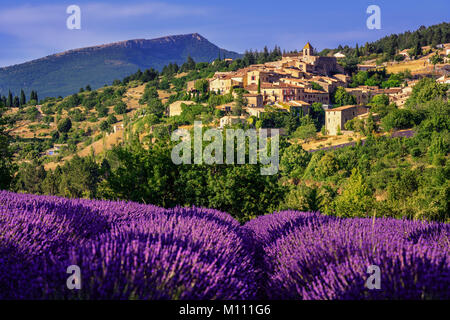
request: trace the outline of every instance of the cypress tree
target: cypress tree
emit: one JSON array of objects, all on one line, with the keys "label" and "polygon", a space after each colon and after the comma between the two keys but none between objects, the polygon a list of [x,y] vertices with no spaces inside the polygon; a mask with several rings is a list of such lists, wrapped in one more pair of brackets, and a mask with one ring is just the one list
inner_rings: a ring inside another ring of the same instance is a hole
[{"label": "cypress tree", "polygon": [[25,94],[23,90],[21,90],[20,97],[20,106],[24,106],[26,103],[26,98]]},{"label": "cypress tree", "polygon": [[12,107],[13,101],[13,97],[11,91],[9,91],[7,100],[6,101],[6,107]]},{"label": "cypress tree", "polygon": [[15,96],[13,100],[13,107],[17,108],[21,106],[20,105],[19,97]]}]

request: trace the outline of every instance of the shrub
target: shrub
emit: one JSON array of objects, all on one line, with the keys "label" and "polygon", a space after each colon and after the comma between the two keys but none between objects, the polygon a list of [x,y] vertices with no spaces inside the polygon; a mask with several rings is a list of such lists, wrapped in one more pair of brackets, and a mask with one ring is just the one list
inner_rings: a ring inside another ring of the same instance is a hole
[{"label": "shrub", "polygon": [[65,133],[69,132],[72,127],[72,123],[70,119],[71,118],[66,118],[60,121],[59,120],[57,127],[59,132],[61,133]]},{"label": "shrub", "polygon": [[120,101],[120,102],[116,104],[114,108],[114,112],[117,114],[125,114],[127,112],[127,108],[126,104],[122,101]]}]

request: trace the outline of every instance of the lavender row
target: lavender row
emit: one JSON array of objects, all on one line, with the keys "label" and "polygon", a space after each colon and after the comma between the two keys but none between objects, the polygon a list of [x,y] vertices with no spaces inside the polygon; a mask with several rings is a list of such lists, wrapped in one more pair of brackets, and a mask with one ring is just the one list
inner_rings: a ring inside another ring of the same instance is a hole
[{"label": "lavender row", "polygon": [[[154,299],[252,299],[256,292],[252,259],[245,236],[238,223],[227,214],[213,210],[197,208],[175,208],[170,210],[133,203],[79,200],[71,200],[54,197],[41,197],[0,192],[0,284],[2,288],[0,298],[7,299]],[[78,265],[82,272],[82,290],[68,290],[66,286],[66,268],[71,265]]]},{"label": "lavender row", "polygon": [[[245,227],[257,234],[255,246],[259,246],[263,261],[263,267],[267,273],[264,288],[267,298],[272,299],[450,299],[450,270],[449,247],[450,226],[445,224],[389,219],[341,219],[323,216],[316,213],[303,213],[287,211],[249,221]],[[368,277],[367,268],[373,265],[380,267],[381,289],[370,290],[366,285]]]},{"label": "lavender row", "polygon": [[[179,208],[168,209],[128,202],[115,202],[26,195],[0,191],[0,299],[253,299],[257,298],[278,299],[449,299],[450,276],[449,245],[450,226],[446,224],[389,219],[342,219],[310,212],[285,211],[257,218],[242,226],[228,214],[211,209],[197,208]],[[82,286],[81,290],[69,290],[66,285],[66,268],[76,264],[81,270]],[[379,266],[381,273],[381,289],[370,290],[366,285],[367,266]]]}]

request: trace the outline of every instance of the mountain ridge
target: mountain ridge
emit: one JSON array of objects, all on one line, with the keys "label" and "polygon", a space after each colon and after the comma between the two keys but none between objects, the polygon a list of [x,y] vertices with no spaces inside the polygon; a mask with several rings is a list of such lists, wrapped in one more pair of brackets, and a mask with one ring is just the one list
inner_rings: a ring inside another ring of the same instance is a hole
[{"label": "mountain ridge", "polygon": [[4,95],[10,90],[16,94],[22,89],[28,94],[32,90],[38,91],[40,97],[55,96],[64,96],[74,93],[80,88],[90,84],[93,88],[97,88],[135,72],[139,69],[153,68],[159,70],[169,63],[183,64],[189,55],[197,62],[211,62],[220,55],[232,58],[239,58],[241,54],[218,47],[196,32],[190,34],[172,35],[151,39],[131,39],[105,44],[68,50],[19,64],[0,68],[0,94]]}]

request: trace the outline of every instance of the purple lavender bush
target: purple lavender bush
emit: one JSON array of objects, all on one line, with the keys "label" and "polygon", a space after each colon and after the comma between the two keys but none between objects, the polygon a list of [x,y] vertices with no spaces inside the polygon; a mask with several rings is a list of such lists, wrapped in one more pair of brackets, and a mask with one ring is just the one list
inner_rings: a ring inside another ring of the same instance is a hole
[{"label": "purple lavender bush", "polygon": [[[389,219],[341,219],[313,213],[304,213],[287,211],[258,218],[247,223],[245,227],[254,232],[255,245],[261,248],[263,259],[262,267],[267,272],[264,288],[266,297],[270,299],[450,299],[450,271],[449,244],[450,226],[445,224]],[[381,272],[381,288],[369,290],[364,284],[370,275],[366,273],[369,265],[378,265]]]},{"label": "purple lavender bush", "polygon": [[[252,255],[246,243],[245,234],[238,223],[227,214],[213,210],[194,208],[176,208],[168,210],[156,207],[133,203],[63,199],[55,197],[21,195],[0,191],[0,299],[201,299],[253,299],[256,291]],[[66,286],[66,268],[71,265],[78,265],[81,270],[82,290],[69,290]]]},{"label": "purple lavender bush", "polygon": [[[228,214],[211,209],[195,208],[179,208],[167,209],[129,202],[115,202],[26,195],[0,191],[0,299],[256,299],[450,299],[449,224],[389,219],[346,219],[305,212],[287,211],[259,217],[242,226]],[[67,268],[72,265],[80,266],[81,273],[81,290],[67,289]],[[367,268],[372,265],[380,266],[381,289],[366,288]]]}]

